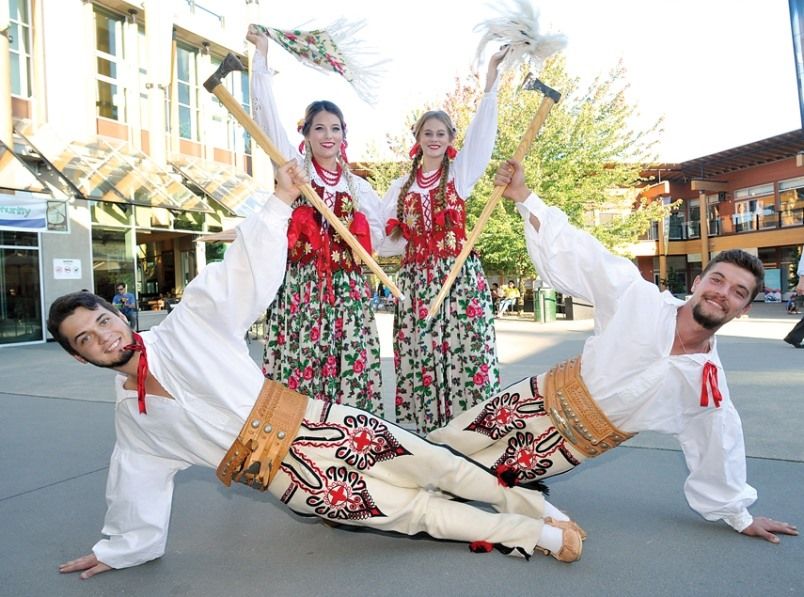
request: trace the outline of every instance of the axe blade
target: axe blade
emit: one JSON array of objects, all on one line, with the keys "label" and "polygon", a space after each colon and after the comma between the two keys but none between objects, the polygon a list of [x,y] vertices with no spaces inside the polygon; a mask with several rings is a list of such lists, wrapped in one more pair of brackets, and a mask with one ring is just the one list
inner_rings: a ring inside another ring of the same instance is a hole
[{"label": "axe blade", "polygon": [[217,69],[203,84],[206,90],[212,93],[214,88],[218,86],[229,73],[235,71],[245,71],[247,70],[235,54],[229,52]]},{"label": "axe blade", "polygon": [[538,91],[547,97],[550,97],[556,104],[560,101],[561,93],[550,87],[531,73],[528,73],[520,89],[531,91]]}]

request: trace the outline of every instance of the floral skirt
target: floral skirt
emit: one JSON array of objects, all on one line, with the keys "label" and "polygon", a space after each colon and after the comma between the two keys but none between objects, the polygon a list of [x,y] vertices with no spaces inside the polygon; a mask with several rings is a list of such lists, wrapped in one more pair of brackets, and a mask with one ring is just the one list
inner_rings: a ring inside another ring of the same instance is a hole
[{"label": "floral skirt", "polygon": [[371,293],[365,277],[359,272],[334,271],[331,280],[334,302],[327,300],[327,289],[314,264],[288,263],[285,280],[267,314],[266,323],[267,328],[263,372],[267,377],[286,384],[296,391],[314,398],[354,406],[383,417],[381,389],[380,348],[375,318],[371,306]]},{"label": "floral skirt", "polygon": [[426,319],[430,304],[441,288],[439,282],[446,278],[455,259],[437,259],[428,265],[412,264],[404,265],[398,273],[398,284],[406,299],[397,304],[394,328],[394,353],[396,376],[396,414],[398,423],[412,423],[421,434],[447,424],[453,417],[494,395],[498,391],[499,374],[494,323],[490,291],[479,260],[472,254],[466,262],[437,314],[429,324]]}]

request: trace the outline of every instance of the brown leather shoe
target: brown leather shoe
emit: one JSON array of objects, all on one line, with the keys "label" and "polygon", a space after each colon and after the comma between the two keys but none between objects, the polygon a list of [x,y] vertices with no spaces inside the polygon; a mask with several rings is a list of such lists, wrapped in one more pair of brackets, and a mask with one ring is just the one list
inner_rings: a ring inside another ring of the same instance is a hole
[{"label": "brown leather shoe", "polygon": [[550,555],[561,562],[570,563],[578,560],[581,558],[583,542],[579,531],[568,526],[560,527],[556,525],[555,528],[561,528],[563,541],[561,549],[557,552],[552,552],[548,550],[543,550],[546,555]]},{"label": "brown leather shoe", "polygon": [[560,521],[555,520],[551,517],[544,517],[544,523],[549,525],[563,529],[569,528],[578,531],[582,540],[587,540],[587,534],[574,520]]}]

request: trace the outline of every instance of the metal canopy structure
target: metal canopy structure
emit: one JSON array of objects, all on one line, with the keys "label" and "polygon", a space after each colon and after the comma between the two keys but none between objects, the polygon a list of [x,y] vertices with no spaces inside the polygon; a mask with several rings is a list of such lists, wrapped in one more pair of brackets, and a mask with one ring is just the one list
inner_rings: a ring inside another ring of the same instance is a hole
[{"label": "metal canopy structure", "polygon": [[84,141],[63,142],[51,129],[43,128],[33,133],[29,128],[16,131],[47,163],[61,174],[81,197],[90,200],[209,213],[213,211],[205,201],[182,184],[143,153],[134,149],[122,140],[96,136]]},{"label": "metal canopy structure", "polygon": [[5,189],[15,191],[25,191],[39,193],[50,193],[50,191],[16,154],[0,140],[0,189]]},{"label": "metal canopy structure", "polygon": [[228,165],[185,156],[177,156],[170,160],[171,165],[188,181],[199,188],[208,196],[221,205],[233,215],[246,217],[261,207],[270,196],[269,192],[259,187],[256,181],[246,173]]}]

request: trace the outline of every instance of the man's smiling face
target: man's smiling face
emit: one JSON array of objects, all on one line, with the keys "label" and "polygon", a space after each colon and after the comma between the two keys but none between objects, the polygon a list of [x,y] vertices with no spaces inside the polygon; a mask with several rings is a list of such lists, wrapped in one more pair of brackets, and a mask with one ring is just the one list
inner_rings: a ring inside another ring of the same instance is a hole
[{"label": "man's smiling face", "polygon": [[100,367],[113,368],[122,366],[129,362],[135,352],[123,348],[133,342],[133,333],[127,322],[122,316],[108,310],[101,306],[94,310],[79,307],[61,323],[59,330],[68,339],[71,346],[77,353],[76,358],[82,362],[87,362]]},{"label": "man's smiling face", "polygon": [[735,318],[744,314],[750,309],[750,300],[756,283],[753,274],[741,267],[727,262],[716,263],[703,277],[696,277],[693,287],[693,294],[690,300],[693,316],[696,322],[707,329],[716,329]]}]

